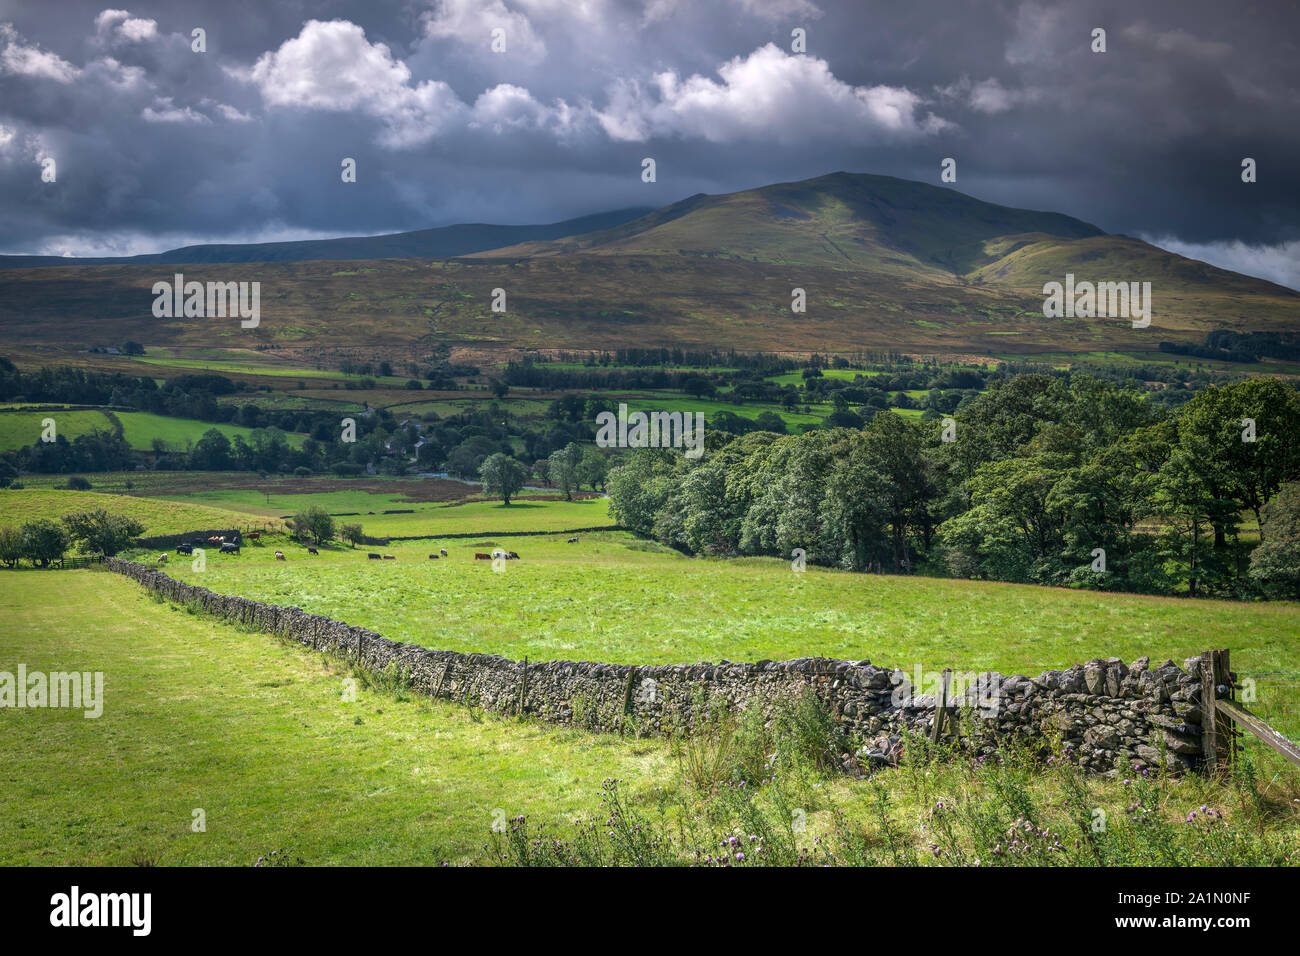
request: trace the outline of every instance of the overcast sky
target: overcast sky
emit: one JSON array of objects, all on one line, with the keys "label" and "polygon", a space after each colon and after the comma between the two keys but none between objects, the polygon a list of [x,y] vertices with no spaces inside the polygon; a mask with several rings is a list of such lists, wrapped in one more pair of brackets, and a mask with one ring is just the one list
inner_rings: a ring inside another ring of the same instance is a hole
[{"label": "overcast sky", "polygon": [[[942,158],[957,159],[957,189],[992,202],[1062,212],[1230,268],[1300,287],[1300,15],[1294,2],[1083,0],[1055,3],[942,0],[430,0],[266,3],[253,0],[132,2],[128,10],[74,0],[0,3],[0,253],[131,255],[202,241],[247,241],[382,233],[464,222],[536,223],[849,170],[938,182]],[[341,182],[342,158],[357,160],[357,183]],[[657,162],[657,183],[641,182],[641,159]],[[1258,182],[1242,183],[1244,157],[1257,160]],[[806,30],[806,53],[791,50],[795,28]],[[1106,53],[1092,52],[1095,28],[1106,30]],[[205,30],[206,52],[193,52],[193,29]],[[45,158],[54,159],[55,182],[40,179]],[[491,50],[496,28],[504,31],[505,52]]]}]

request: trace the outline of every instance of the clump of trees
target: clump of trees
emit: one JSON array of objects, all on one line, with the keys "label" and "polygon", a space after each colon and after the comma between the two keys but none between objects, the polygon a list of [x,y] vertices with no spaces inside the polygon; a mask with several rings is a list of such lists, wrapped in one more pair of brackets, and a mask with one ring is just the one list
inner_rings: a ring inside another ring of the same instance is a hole
[{"label": "clump of trees", "polygon": [[300,537],[306,537],[322,544],[327,543],[335,537],[335,524],[333,518],[322,506],[312,505],[295,513],[290,520],[290,525]]},{"label": "clump of trees", "polygon": [[[1204,390],[1177,410],[1154,404],[1135,388],[1084,375],[1064,377],[1027,374],[996,384],[958,414],[954,441],[944,441],[941,422],[909,421],[883,410],[860,428],[834,428],[790,436],[755,431],[737,438],[714,430],[706,434],[706,454],[695,462],[665,450],[638,449],[608,478],[612,512],[623,525],[695,553],[781,555],[803,547],[811,561],[856,570],[922,571],[965,577],[1146,592],[1233,596],[1285,592],[1300,575],[1295,538],[1295,492],[1281,490],[1300,475],[1300,393],[1278,380],[1259,378]],[[1258,540],[1264,542],[1253,564],[1251,552]]]},{"label": "clump of trees", "polygon": [[0,564],[13,568],[23,559],[30,560],[35,567],[47,567],[63,558],[70,548],[77,545],[83,553],[111,557],[132,546],[145,529],[139,521],[122,515],[112,514],[103,509],[65,514],[60,520],[38,519],[19,526],[0,526]]}]

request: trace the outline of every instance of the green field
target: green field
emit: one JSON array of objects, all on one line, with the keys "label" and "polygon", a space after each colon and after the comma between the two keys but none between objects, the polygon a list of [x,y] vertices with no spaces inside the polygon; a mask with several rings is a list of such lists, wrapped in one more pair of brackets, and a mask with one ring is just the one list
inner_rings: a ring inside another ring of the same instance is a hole
[{"label": "green field", "polygon": [[44,419],[53,419],[55,424],[55,434],[70,439],[97,431],[113,431],[113,424],[102,412],[95,410],[61,411],[35,411],[19,410],[0,412],[0,451],[7,451],[39,443],[42,439],[43,424]]},{"label": "green field", "polygon": [[[1070,839],[1080,809],[1104,808],[1114,821],[1115,864],[1296,863],[1295,782],[1265,781],[1258,802],[1229,787],[1199,778],[1151,782],[1070,778],[1065,767],[911,763],[864,781],[814,771],[797,760],[754,786],[714,788],[689,757],[717,744],[677,745],[502,718],[375,683],[295,644],[213,621],[152,598],[128,579],[104,571],[0,572],[0,667],[21,660],[31,671],[86,670],[104,673],[103,716],[87,720],[76,710],[32,709],[9,712],[0,746],[0,865],[251,865],[275,851],[306,865],[486,864],[518,861],[489,832],[494,819],[525,817],[531,834],[573,838],[575,820],[613,831],[602,780],[619,779],[619,819],[678,841],[678,863],[711,859],[723,837],[759,833],[771,849],[788,840],[787,860],[803,849],[806,863],[993,864],[1093,863],[1076,852],[1068,861],[1041,847],[1032,855],[998,854],[988,841],[1031,801],[1039,824]],[[1233,820],[1206,834],[1184,823],[1188,811],[1209,805]],[[1148,801],[1161,824],[1129,828],[1124,812],[1136,799]],[[943,834],[931,826],[937,800],[959,813]],[[640,863],[646,845],[638,840],[619,860]],[[355,701],[344,699],[347,679],[357,680]],[[793,831],[790,819],[806,816],[807,830]],[[765,862],[752,851],[746,865]]]},{"label": "green field", "polygon": [[[337,548],[313,558],[294,545],[283,563],[272,560],[273,547],[247,548],[241,556],[210,561],[202,574],[177,564],[169,573],[214,590],[297,607],[376,630],[387,637],[439,649],[492,652],[517,659],[561,659],[653,664],[729,660],[787,659],[808,656],[871,660],[884,666],[991,670],[1032,676],[1100,656],[1183,660],[1211,647],[1231,647],[1234,667],[1241,673],[1300,670],[1300,606],[1287,602],[1255,603],[1179,599],[920,577],[867,575],[813,568],[794,574],[788,563],[771,559],[712,560],[687,557],[620,532],[600,532],[570,545],[561,537],[504,538],[495,543],[522,556],[498,574],[472,554],[492,550],[490,539],[396,543],[383,549],[398,560],[368,565],[364,549]],[[1300,701],[1263,692],[1257,708],[1300,737]],[[443,546],[450,558],[431,562],[426,555]]]},{"label": "green field", "polygon": [[[469,501],[462,503],[403,501],[402,492],[386,494],[347,490],[312,494],[272,493],[250,490],[195,492],[170,498],[179,502],[204,505],[264,517],[286,516],[313,504],[340,516],[335,523],[360,523],[366,534],[377,537],[524,531],[550,532],[615,524],[608,512],[607,498],[565,501],[552,492],[530,489],[523,494],[546,496],[549,500],[515,500],[508,506],[494,500]],[[409,509],[415,513],[384,515],[381,511]],[[479,490],[467,485],[471,493]]]},{"label": "green field", "polygon": [[[6,711],[0,745],[0,865],[249,864],[279,848],[315,865],[431,864],[480,860],[496,807],[559,825],[587,806],[606,775],[638,781],[667,772],[664,745],[483,717],[455,704],[396,699],[361,687],[356,703],[341,701],[343,670],[317,655],[156,603],[130,580],[105,571],[0,572],[0,670],[24,661],[31,670],[79,669],[104,672],[104,715],[94,721],[68,710]],[[207,832],[191,832],[193,809],[206,811]]]},{"label": "green field", "polygon": [[168,535],[193,530],[247,527],[251,525],[280,525],[278,521],[260,518],[252,520],[249,515],[229,510],[201,505],[95,492],[82,492],[30,487],[0,490],[0,525],[18,525],[38,519],[58,520],[63,514],[100,508],[137,519],[145,525],[145,535]]},{"label": "green field", "polygon": [[[191,443],[197,443],[208,430],[215,428],[231,440],[238,436],[249,442],[255,430],[241,426],[206,422],[162,416],[141,412],[118,412],[117,417],[122,421],[124,438],[133,448],[149,449],[155,439],[162,439],[169,447],[182,448]],[[286,434],[287,443],[296,447],[300,446],[305,436],[294,434]]]},{"label": "green field", "polygon": [[[69,439],[96,431],[113,431],[114,425],[104,412],[96,410],[60,411],[23,410],[0,412],[0,452],[40,443],[44,418],[52,418],[55,422],[56,434]],[[111,413],[121,422],[125,441],[134,449],[149,450],[155,439],[161,439],[170,447],[180,449],[197,442],[209,430],[215,428],[233,440],[237,435],[250,442],[254,430],[243,426],[220,424],[133,411]],[[299,446],[305,436],[290,434],[285,438],[291,445]]]}]

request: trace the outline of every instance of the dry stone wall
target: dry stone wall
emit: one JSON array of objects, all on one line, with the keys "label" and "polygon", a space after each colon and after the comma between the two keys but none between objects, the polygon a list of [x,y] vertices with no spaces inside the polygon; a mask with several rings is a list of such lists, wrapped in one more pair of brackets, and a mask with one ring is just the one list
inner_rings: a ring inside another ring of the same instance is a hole
[{"label": "dry stone wall", "polygon": [[[145,565],[110,557],[105,564],[168,600],[193,605],[210,615],[288,638],[377,672],[400,673],[415,692],[507,713],[520,713],[559,723],[578,723],[595,730],[654,735],[688,729],[712,701],[742,709],[756,707],[770,713],[778,701],[813,691],[845,730],[863,741],[862,758],[885,763],[896,757],[908,734],[928,734],[936,713],[936,694],[914,692],[905,673],[868,662],[808,658],[784,661],[732,662],[640,666],[568,661],[520,662],[489,654],[442,651],[391,641],[374,632],[300,610],[222,594],[176,580]],[[1153,667],[1146,657],[1129,665],[1110,657],[1031,677],[982,674],[957,683],[950,726],[960,728],[963,746],[987,754],[1015,738],[1035,746],[1058,741],[1069,758],[1091,772],[1112,772],[1124,765],[1182,770],[1198,765],[1201,752],[1199,657],[1185,661],[1186,672],[1171,661]]]}]

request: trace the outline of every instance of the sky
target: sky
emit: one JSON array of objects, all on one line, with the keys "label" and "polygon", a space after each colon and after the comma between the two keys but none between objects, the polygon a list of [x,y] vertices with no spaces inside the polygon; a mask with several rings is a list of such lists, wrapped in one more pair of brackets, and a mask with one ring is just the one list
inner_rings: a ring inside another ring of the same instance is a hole
[{"label": "sky", "polygon": [[[0,0],[0,253],[130,256],[197,242],[241,242],[387,233],[466,222],[543,223],[630,206],[661,206],[699,192],[722,193],[842,170],[885,174],[939,184],[942,160],[956,159],[956,189],[990,202],[1061,212],[1220,266],[1300,288],[1300,6],[1290,2],[1088,0],[1054,3],[1019,0],[419,0],[346,2],[169,0],[114,9],[100,2]],[[656,182],[641,180],[645,157],[656,160]],[[343,159],[356,162],[356,182],[342,182]],[[1256,182],[1242,182],[1242,162],[1255,160]]]}]

